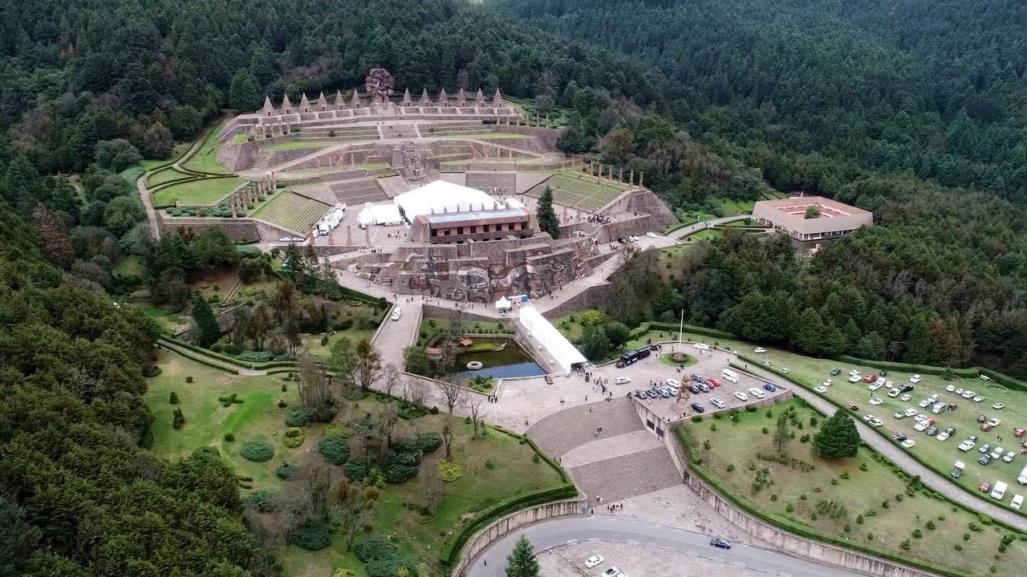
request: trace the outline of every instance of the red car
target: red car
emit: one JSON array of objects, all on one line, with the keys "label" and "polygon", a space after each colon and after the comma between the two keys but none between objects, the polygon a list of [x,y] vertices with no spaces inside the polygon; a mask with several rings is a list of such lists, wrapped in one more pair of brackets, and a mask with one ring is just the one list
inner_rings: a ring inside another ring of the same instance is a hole
[{"label": "red car", "polygon": [[1014,435],[1018,438],[1023,438],[1027,432],[1024,428],[1014,428]]},{"label": "red car", "polygon": [[714,378],[710,378],[706,380],[706,384],[712,388],[716,388],[720,386],[720,384],[718,380]]},{"label": "red car", "polygon": [[979,487],[979,491],[983,493],[986,493],[990,491],[991,487],[990,483],[988,482],[983,482]]},{"label": "red car", "polygon": [[868,384],[875,382],[877,379],[877,375],[873,373],[868,373],[864,378],[864,382]]}]

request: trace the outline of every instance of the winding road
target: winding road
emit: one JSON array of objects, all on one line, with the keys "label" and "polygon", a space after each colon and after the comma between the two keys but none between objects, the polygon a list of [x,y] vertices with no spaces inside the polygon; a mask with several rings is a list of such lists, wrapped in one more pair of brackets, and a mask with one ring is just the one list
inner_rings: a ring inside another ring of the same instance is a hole
[{"label": "winding road", "polygon": [[[592,539],[609,541],[632,542],[696,553],[724,564],[725,568],[742,566],[757,569],[762,572],[782,574],[794,577],[857,577],[861,574],[816,563],[769,550],[745,545],[736,544],[729,550],[716,549],[709,545],[710,536],[698,533],[618,518],[601,516],[561,518],[536,524],[514,532],[497,541],[482,554],[466,572],[466,577],[501,577],[505,575],[506,557],[512,550],[515,542],[523,535],[531,541],[537,553],[572,542]],[[622,567],[626,572],[631,573],[631,567]]]}]

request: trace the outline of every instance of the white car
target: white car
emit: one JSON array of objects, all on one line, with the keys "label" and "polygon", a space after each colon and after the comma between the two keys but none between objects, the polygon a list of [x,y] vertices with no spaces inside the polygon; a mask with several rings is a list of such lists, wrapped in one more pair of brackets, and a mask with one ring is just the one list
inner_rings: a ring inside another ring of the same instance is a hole
[{"label": "white car", "polygon": [[901,411],[898,411],[893,414],[893,418],[899,420],[906,418],[906,417],[905,413]]},{"label": "white car", "polygon": [[1005,451],[1002,447],[996,447],[990,454],[991,458],[994,459],[998,459],[1002,457]]},{"label": "white car", "polygon": [[814,390],[819,393],[826,393],[828,390],[826,386],[821,385],[816,387],[815,386]]},{"label": "white car", "polygon": [[756,347],[753,351],[757,354],[761,354],[766,353],[766,349],[762,347]]},{"label": "white car", "polygon": [[856,369],[850,369],[847,374],[850,376],[860,375],[860,371]]},{"label": "white car", "polygon": [[848,379],[848,382],[853,383],[857,383],[861,381],[861,377],[857,374],[855,375],[850,375]]},{"label": "white car", "polygon": [[921,432],[927,429],[930,425],[929,420],[924,420],[917,423],[914,428],[917,432]]},{"label": "white car", "polygon": [[997,418],[993,417],[992,418],[988,420],[988,424],[993,428],[997,427],[1001,424],[1002,420]]},{"label": "white car", "polygon": [[896,388],[892,388],[887,392],[888,397],[893,398],[898,397],[899,393],[900,395],[900,390]]},{"label": "white car", "polygon": [[917,374],[915,374],[911,377],[910,378],[910,382],[914,384],[915,384],[919,383],[922,379],[921,375]]},{"label": "white car", "polygon": [[918,411],[915,409],[911,408],[907,408],[904,412],[904,413],[907,417],[911,417],[917,415]]},{"label": "white car", "polygon": [[590,569],[596,567],[604,562],[604,558],[599,555],[591,555],[585,562],[585,566]]},{"label": "white car", "polygon": [[871,391],[876,391],[880,389],[884,386],[883,383],[880,383],[876,382],[869,385],[868,384],[868,389]]},{"label": "white car", "polygon": [[939,441],[945,441],[950,437],[948,433],[944,431],[942,431],[936,435],[936,439]]},{"label": "white car", "polygon": [[922,399],[917,405],[921,408],[926,408],[933,403],[932,402],[932,401],[928,399]]},{"label": "white car", "polygon": [[737,391],[733,393],[734,396],[741,401],[748,401],[748,397],[745,392]]},{"label": "white car", "polygon": [[883,399],[879,397],[874,397],[869,400],[869,404],[875,406],[881,405],[883,403]]},{"label": "white car", "polygon": [[761,399],[765,396],[764,395],[762,391],[754,387],[748,390],[749,394],[751,395],[757,399]]},{"label": "white car", "polygon": [[996,410],[1000,410],[1004,409],[1005,405],[1003,403],[999,402],[995,402],[994,404],[993,402],[992,408]]},{"label": "white car", "polygon": [[974,442],[968,439],[960,443],[957,448],[961,451],[965,452],[969,451],[974,448],[975,444]]},{"label": "white car", "polygon": [[1013,451],[1008,451],[1002,458],[1003,462],[1007,463],[1011,463],[1014,459],[1016,455]]},{"label": "white car", "polygon": [[929,416],[928,418],[926,415],[921,414],[917,414],[916,416],[915,414],[914,420],[919,423],[928,420]]},{"label": "white car", "polygon": [[980,395],[975,395],[972,400],[977,403],[983,402],[983,401],[987,399],[985,397]]},{"label": "white car", "polygon": [[831,378],[827,378],[821,383],[825,386],[832,386],[830,385],[834,382],[833,381]]},{"label": "white car", "polygon": [[960,388],[958,388],[954,391],[956,395],[962,395],[964,391],[964,389]]},{"label": "white car", "polygon": [[884,422],[878,418],[876,417],[871,417],[868,422],[872,427],[879,427],[883,426]]},{"label": "white car", "polygon": [[964,390],[961,396],[966,399],[970,399],[974,397],[975,395],[974,391],[970,390]]},{"label": "white car", "polygon": [[783,373],[786,374],[790,373],[790,369],[788,367],[784,367],[779,370]]},{"label": "white car", "polygon": [[911,448],[916,445],[915,444],[915,440],[911,439],[908,438],[901,442],[901,446],[907,449]]},{"label": "white car", "polygon": [[646,236],[650,238],[656,238],[659,236],[654,232],[651,231],[646,233]]},{"label": "white car", "polygon": [[987,375],[982,374],[980,375],[979,376],[979,380],[980,379],[984,381],[990,381],[991,379]]},{"label": "white car", "polygon": [[714,406],[722,409],[726,406],[724,402],[718,398],[710,398],[710,403]]},{"label": "white car", "polygon": [[611,566],[611,567],[604,571],[602,575],[604,576],[602,577],[616,577],[620,573],[619,572],[616,567]]},{"label": "white car", "polygon": [[625,376],[619,376],[615,378],[615,384],[620,385],[627,384],[631,382],[631,379]]},{"label": "white car", "polygon": [[864,414],[862,418],[864,422],[865,422],[869,423],[871,420],[876,418],[874,415],[870,414]]},{"label": "white car", "polygon": [[948,392],[954,392],[956,389],[955,385],[951,384],[947,386],[946,386],[945,390]]},{"label": "white car", "polygon": [[666,385],[671,387],[680,388],[681,384],[677,379],[669,378],[670,379],[666,379],[665,383]]},{"label": "white car", "polygon": [[402,309],[398,307],[396,307],[393,311],[390,317],[392,321],[399,321],[402,315]]},{"label": "white car", "polygon": [[[1010,507],[1017,510],[1020,510],[1024,499],[1022,495],[1016,494],[1013,498],[1010,504]],[[984,378],[983,374],[981,378]]]},{"label": "white car", "polygon": [[904,402],[907,402],[911,400],[911,395],[909,394],[904,394],[900,395],[899,399]]}]

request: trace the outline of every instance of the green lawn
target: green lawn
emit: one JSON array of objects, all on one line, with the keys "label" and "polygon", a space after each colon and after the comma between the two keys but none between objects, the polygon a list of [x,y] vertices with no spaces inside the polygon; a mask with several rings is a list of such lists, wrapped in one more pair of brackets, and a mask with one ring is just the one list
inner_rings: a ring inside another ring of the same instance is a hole
[{"label": "green lawn", "polygon": [[[155,415],[153,453],[172,459],[186,456],[198,447],[215,446],[240,476],[252,477],[253,490],[289,491],[290,484],[304,481],[280,481],[273,472],[282,462],[299,463],[305,454],[315,453],[324,425],[307,426],[305,444],[290,450],[279,441],[286,427],[282,421],[286,410],[278,408],[279,398],[296,407],[298,401],[295,383],[288,382],[288,392],[281,392],[282,375],[253,377],[231,375],[162,350],[158,360],[163,374],[148,380],[147,403]],[[484,438],[472,439],[472,427],[462,419],[454,419],[453,457],[463,468],[462,477],[451,483],[440,482],[436,514],[424,517],[415,506],[423,501],[421,486],[423,475],[434,474],[438,462],[444,455],[444,448],[426,457],[417,478],[401,485],[384,485],[371,525],[375,536],[389,536],[411,552],[422,564],[421,575],[434,574],[445,542],[472,514],[519,495],[561,486],[559,474],[543,461],[535,462],[532,447],[493,429]],[[281,554],[287,577],[330,577],[333,568],[348,567],[363,575],[360,563],[344,549],[344,541],[337,533],[330,548],[313,553],[289,546]],[[409,437],[421,432],[440,431],[447,417],[443,414],[398,421],[393,437]],[[348,403],[336,421],[347,423],[366,418],[374,419],[384,405],[376,397]],[[275,457],[264,463],[252,463],[240,457],[239,450],[245,441],[260,438],[270,441],[275,448]],[[185,427],[175,431],[171,426],[173,405],[167,402],[171,391],[177,392],[186,421]],[[217,397],[236,392],[245,402],[224,408]],[[351,455],[362,455],[358,438],[351,439]],[[234,433],[236,441],[225,442],[224,435]],[[186,383],[186,376],[194,377],[192,383]],[[340,471],[332,465],[333,477]]]},{"label": "green lawn", "polygon": [[742,200],[718,198],[714,200],[718,204],[723,216],[733,216],[741,214],[748,214],[752,212],[755,201],[749,200]]},{"label": "green lawn", "polygon": [[477,139],[500,140],[519,140],[531,137],[523,134],[500,132],[490,132],[473,132],[461,134],[446,134],[438,135],[431,133],[425,133],[424,136],[437,137],[443,139]]},{"label": "green lawn", "polygon": [[218,135],[224,125],[230,119],[226,118],[213,127],[209,132],[200,148],[183,165],[184,168],[199,172],[211,174],[232,174],[232,172],[222,165],[219,161],[217,157],[222,145]]},{"label": "green lawn", "polygon": [[153,173],[147,177],[147,186],[152,187],[165,183],[186,178],[191,178],[191,175],[175,170],[172,166]]},{"label": "green lawn", "polygon": [[114,271],[117,276],[141,276],[143,272],[142,262],[139,257],[132,255],[121,258],[116,264],[114,268]]},{"label": "green lawn", "polygon": [[188,327],[191,321],[190,317],[181,311],[177,311],[154,306],[148,306],[143,309],[143,313],[148,317],[153,320],[163,329],[169,333],[174,333]]},{"label": "green lawn", "polygon": [[284,142],[276,142],[266,146],[267,150],[280,151],[308,149],[322,148],[340,144],[341,141],[336,139],[320,139],[316,140],[295,140]]},{"label": "green lawn", "polygon": [[703,229],[685,238],[686,242],[711,241],[724,237],[724,233],[722,230],[714,228],[715,229]]},{"label": "green lawn", "polygon": [[226,178],[206,178],[185,183],[175,184],[152,193],[154,206],[167,206],[174,205],[176,201],[182,206],[214,205],[242,184],[243,180],[237,177],[230,177]]},{"label": "green lawn", "polygon": [[[998,551],[1003,530],[983,524],[976,514],[908,486],[910,481],[895,472],[890,463],[863,447],[856,458],[829,462],[812,455],[811,442],[802,442],[803,436],[815,433],[824,417],[796,399],[750,413],[740,413],[736,424],[727,416],[683,424],[684,431],[701,460],[701,468],[735,495],[761,511],[788,524],[797,525],[819,533],[891,553],[896,556],[943,566],[970,575],[983,575],[990,570],[999,575],[1016,575],[1027,561],[1027,547],[1015,542],[1004,554]],[[780,460],[773,440],[777,418],[788,408],[795,410],[796,420],[788,429],[796,434],[784,447],[784,465]],[[901,545],[908,540],[908,550]]]},{"label": "green lawn", "polygon": [[285,191],[277,195],[256,209],[250,216],[265,221],[293,232],[301,236],[307,234],[312,226],[328,211],[328,205],[316,200]]},{"label": "green lawn", "polygon": [[[819,385],[825,378],[833,378],[833,383],[823,395],[839,403],[859,405],[859,414],[871,413],[886,421],[880,432],[888,436],[900,431],[915,440],[917,445],[908,450],[937,472],[947,476],[956,460],[964,461],[967,469],[960,479],[953,481],[973,491],[983,482],[1005,481],[1010,487],[1004,500],[1007,505],[1014,493],[1027,494],[1027,489],[1016,484],[1017,475],[1027,464],[1027,457],[1020,455],[1020,440],[1013,436],[1012,427],[1027,427],[1027,393],[1009,390],[994,383],[973,379],[945,381],[938,376],[924,375],[909,401],[887,397],[887,388],[880,389],[873,394],[882,400],[882,405],[869,406],[871,394],[865,383],[850,384],[846,379],[848,369],[857,368],[863,374],[880,372],[870,367],[864,367],[828,360],[816,359],[782,351],[771,349],[759,358],[771,361],[774,367],[788,367],[791,376],[809,388]],[[911,418],[895,419],[893,413],[911,407],[934,418],[942,428],[956,426],[956,434],[945,441],[939,441],[913,429],[916,422]],[[985,442],[993,448],[1000,446],[1017,454],[1012,463],[994,461],[985,467],[977,463],[978,449]],[[936,393],[941,401],[957,403],[958,409],[935,415],[918,406],[918,401]],[[944,390],[948,384],[974,391],[985,397],[985,401],[976,403]],[[988,432],[981,431],[976,419],[977,415],[1000,418],[1002,425]],[[956,446],[971,434],[978,436],[977,447],[967,453],[960,452]],[[887,378],[899,385],[907,383],[911,374],[904,372],[889,372]],[[828,372],[835,367],[842,369],[842,375],[831,377]],[[1006,407],[997,411],[990,406],[995,402],[1002,402]],[[757,357],[747,347],[749,357]]]}]

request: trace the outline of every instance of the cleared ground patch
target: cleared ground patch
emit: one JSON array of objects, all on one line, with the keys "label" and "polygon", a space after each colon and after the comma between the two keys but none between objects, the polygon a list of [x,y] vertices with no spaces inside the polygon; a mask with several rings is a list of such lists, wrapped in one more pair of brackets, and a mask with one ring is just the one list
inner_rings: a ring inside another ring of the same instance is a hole
[{"label": "cleared ground patch", "polygon": [[261,206],[250,216],[270,223],[301,235],[305,235],[310,229],[327,211],[330,206],[319,201],[286,191],[279,194]]},{"label": "cleared ground patch", "polygon": [[177,203],[181,206],[190,206],[211,205],[215,204],[242,184],[243,180],[236,177],[229,177],[225,178],[204,178],[197,180],[175,184],[151,193],[154,205],[158,207],[173,206]]},{"label": "cleared ground patch", "polygon": [[558,173],[529,191],[528,195],[539,197],[547,186],[551,189],[555,203],[562,205],[589,211],[597,210],[614,199],[628,188],[626,184],[604,179],[597,179],[581,173]]},{"label": "cleared ground patch", "polygon": [[[971,575],[1015,575],[1027,560],[1027,547],[1017,540],[1000,552],[1001,538],[1007,531],[983,523],[978,516],[943,499],[930,496],[909,479],[894,472],[892,464],[863,447],[856,458],[828,462],[813,455],[810,441],[802,442],[803,437],[814,435],[825,418],[796,399],[750,413],[740,412],[736,422],[728,416],[687,423],[682,426],[694,456],[701,458],[700,468],[732,494],[767,515],[787,525],[889,553],[898,558],[908,558]],[[795,417],[788,420],[787,431],[795,434],[779,453],[774,441],[777,420],[789,408]]]}]

